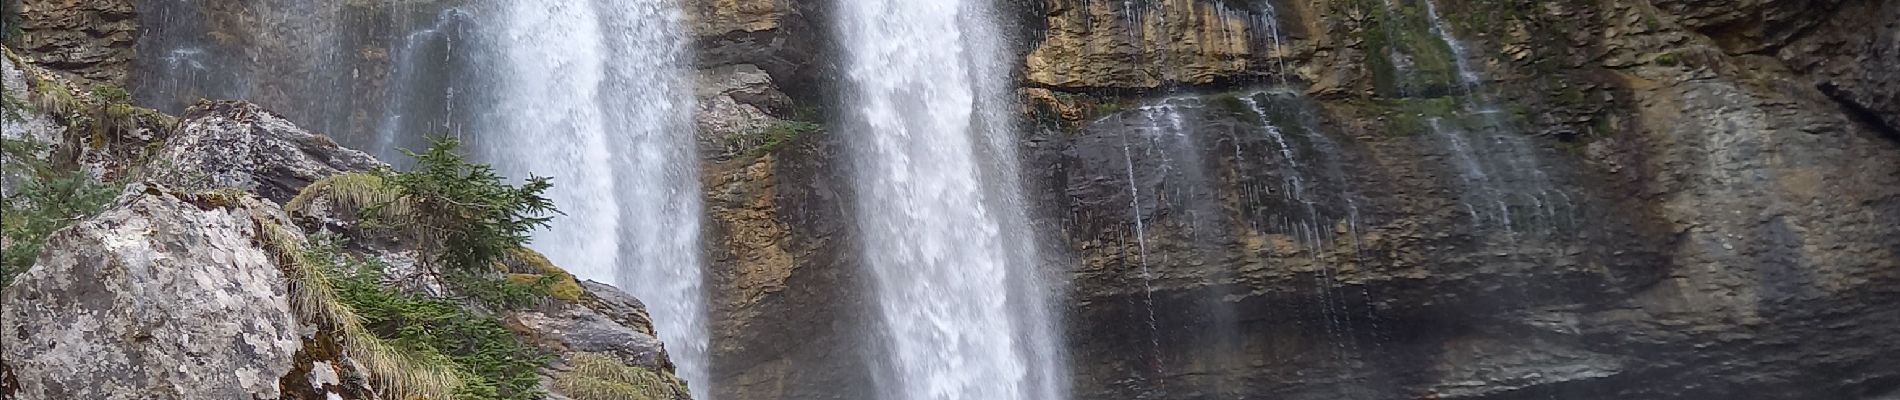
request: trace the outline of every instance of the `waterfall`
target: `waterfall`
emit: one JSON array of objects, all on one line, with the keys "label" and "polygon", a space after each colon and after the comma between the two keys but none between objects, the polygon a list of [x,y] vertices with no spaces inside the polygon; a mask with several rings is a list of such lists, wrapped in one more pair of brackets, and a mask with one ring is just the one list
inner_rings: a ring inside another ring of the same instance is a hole
[{"label": "waterfall", "polygon": [[673,2],[662,0],[567,0],[540,2],[501,1],[487,41],[497,54],[485,70],[495,104],[481,125],[479,141],[499,170],[515,177],[538,175],[556,178],[550,197],[566,214],[534,240],[551,260],[583,278],[611,281],[645,302],[682,378],[688,381],[696,399],[708,400],[707,332],[699,242],[700,200],[691,116],[693,106],[684,16]]},{"label": "waterfall", "polygon": [[988,399],[1065,399],[1067,388],[1052,311],[1037,267],[1039,260],[1017,186],[1013,113],[1003,40],[989,5],[979,1],[864,0],[838,3],[835,16],[845,54],[845,124],[855,168],[859,230],[880,325],[872,336],[883,350],[872,363],[882,398],[915,400]]},{"label": "waterfall", "polygon": [[1505,244],[1515,248],[1522,234],[1556,234],[1565,230],[1560,226],[1571,218],[1569,196],[1547,176],[1532,144],[1512,123],[1501,116],[1506,114],[1487,91],[1482,73],[1471,62],[1467,46],[1455,36],[1443,19],[1433,0],[1420,0],[1423,4],[1428,30],[1445,44],[1458,75],[1461,107],[1457,115],[1428,118],[1428,127],[1433,135],[1442,139],[1455,160],[1455,167],[1467,189],[1463,206],[1476,224],[1492,223],[1504,236]]},{"label": "waterfall", "polygon": [[[397,127],[432,130],[404,132],[406,140],[386,140],[389,112],[403,113],[405,122],[443,107],[442,96],[417,91],[453,78],[443,68],[452,64],[441,56],[447,33],[464,22],[455,9],[431,2],[348,2],[328,0],[254,0],[250,1],[150,0],[138,4],[141,35],[137,45],[132,93],[139,104],[177,115],[200,98],[248,100],[276,111],[306,129],[330,136],[347,146],[371,152],[386,160],[402,158],[394,147],[420,146],[423,133],[436,133],[445,124],[401,123]],[[378,92],[386,82],[387,93]]]}]

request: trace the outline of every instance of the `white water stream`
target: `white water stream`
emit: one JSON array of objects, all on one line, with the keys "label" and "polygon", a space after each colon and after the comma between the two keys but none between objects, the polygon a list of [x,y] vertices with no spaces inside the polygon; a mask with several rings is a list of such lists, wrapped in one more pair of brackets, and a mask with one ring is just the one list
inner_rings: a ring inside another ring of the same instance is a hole
[{"label": "white water stream", "polygon": [[498,102],[477,134],[497,167],[514,178],[535,175],[556,177],[550,197],[566,213],[533,243],[554,262],[580,277],[611,282],[645,302],[677,368],[677,374],[688,381],[696,399],[709,400],[706,308],[699,243],[700,194],[693,134],[689,44],[682,12],[674,2],[663,0],[554,0],[530,2],[502,1],[488,39],[500,56],[487,67]]},{"label": "white water stream", "polygon": [[865,265],[871,272],[874,306],[881,318],[874,335],[885,351],[872,364],[882,366],[876,375],[882,398],[917,400],[1059,400],[1067,398],[1058,340],[1039,273],[1033,234],[1023,215],[1015,168],[1015,130],[1007,120],[1011,106],[1004,42],[988,4],[980,1],[863,0],[838,3],[835,16],[845,54],[845,125],[856,168],[857,211]]}]

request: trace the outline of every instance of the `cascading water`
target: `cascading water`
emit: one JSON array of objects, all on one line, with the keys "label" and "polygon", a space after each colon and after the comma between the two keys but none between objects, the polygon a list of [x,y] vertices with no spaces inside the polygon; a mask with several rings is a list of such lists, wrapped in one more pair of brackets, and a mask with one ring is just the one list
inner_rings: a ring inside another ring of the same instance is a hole
[{"label": "cascading water", "polygon": [[[1155,188],[1157,193],[1144,193],[1136,160],[1153,160],[1156,170],[1144,172],[1159,176],[1173,178],[1184,172],[1191,172],[1191,176],[1183,176],[1182,182],[1205,183],[1198,165],[1197,152],[1190,139],[1192,134],[1183,125],[1185,109],[1200,107],[1187,99],[1167,99],[1157,104],[1145,106],[1130,113],[1133,125],[1121,134],[1122,160],[1125,166],[1130,204],[1129,219],[1132,223],[1136,265],[1142,282],[1142,307],[1147,326],[1149,348],[1145,350],[1157,369],[1164,362],[1161,345],[1162,335],[1157,316],[1154,294],[1154,281],[1156,277],[1150,265],[1147,220],[1143,208],[1159,206],[1151,203],[1168,198],[1182,199],[1188,197],[1164,192],[1171,189],[1181,190],[1180,186]],[[1190,231],[1197,224],[1189,222]],[[1136,152],[1138,146],[1141,150],[1138,158]]]},{"label": "cascading water", "polygon": [[1454,36],[1432,0],[1420,0],[1423,4],[1430,33],[1439,37],[1449,51],[1461,90],[1461,115],[1429,118],[1428,125],[1434,135],[1443,139],[1456,161],[1455,166],[1468,189],[1463,206],[1476,223],[1495,225],[1509,244],[1516,246],[1520,233],[1555,234],[1562,230],[1557,225],[1569,219],[1569,196],[1551,183],[1530,143],[1512,124],[1500,117],[1504,114],[1487,92],[1483,76],[1471,62],[1466,46]]},{"label": "cascading water", "polygon": [[534,241],[554,262],[585,278],[613,281],[645,302],[682,378],[690,381],[695,399],[709,399],[706,316],[699,243],[700,203],[691,119],[693,97],[686,69],[690,67],[681,11],[670,1],[569,0],[554,2],[501,2],[487,43],[498,53],[493,65],[481,68],[495,84],[488,95],[497,101],[480,133],[480,142],[499,169],[517,178],[534,174],[557,177],[550,196],[566,214]]},{"label": "cascading water", "polygon": [[864,258],[881,322],[876,339],[882,342],[877,379],[883,398],[916,400],[987,399],[1066,399],[1066,375],[1057,350],[1061,346],[1036,266],[1038,260],[1015,178],[1015,143],[1007,69],[995,65],[1004,61],[1003,40],[989,4],[979,1],[865,0],[839,3],[835,14],[846,55],[846,129],[852,136],[857,185],[857,211]]}]

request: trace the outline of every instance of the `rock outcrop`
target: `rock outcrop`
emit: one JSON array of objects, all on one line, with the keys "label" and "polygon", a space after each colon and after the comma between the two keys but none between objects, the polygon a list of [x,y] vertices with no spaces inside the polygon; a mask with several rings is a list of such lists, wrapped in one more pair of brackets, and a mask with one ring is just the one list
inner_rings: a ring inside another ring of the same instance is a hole
[{"label": "rock outcrop", "polygon": [[7,336],[0,350],[17,386],[7,397],[27,399],[122,399],[283,398],[277,381],[292,370],[292,355],[302,348],[301,325],[292,312],[285,279],[270,252],[260,246],[264,235],[253,218],[285,219],[275,207],[252,197],[213,198],[179,194],[162,188],[134,186],[107,212],[52,236],[35,266],[0,294],[6,305],[0,319]]},{"label": "rock outcrop", "polygon": [[[378,399],[371,372],[345,348],[361,345],[339,334],[334,321],[314,316],[297,304],[313,300],[293,275],[299,274],[306,229],[350,238],[362,245],[349,251],[393,265],[390,274],[414,262],[397,237],[360,237],[364,230],[333,230],[344,215],[289,215],[278,207],[314,181],[336,174],[381,167],[383,163],[290,124],[281,117],[252,103],[221,101],[195,105],[174,136],[149,153],[99,152],[100,156],[135,157],[110,161],[113,165],[143,162],[135,184],[102,214],[55,234],[33,267],[0,292],[0,325],[8,334],[0,344],[0,393],[11,399],[191,399],[216,398],[291,399]],[[496,315],[552,360],[540,373],[544,389],[561,398],[598,398],[636,393],[644,398],[679,400],[689,398],[639,301],[609,286],[575,282],[550,264],[532,272],[563,274],[572,293],[555,293],[545,306]],[[69,143],[78,130],[60,129],[41,133]],[[441,282],[427,282],[416,291],[444,295]]]},{"label": "rock outcrop", "polygon": [[[36,143],[56,143],[63,135],[65,127],[51,115],[24,108],[23,99],[30,98],[29,82],[26,70],[15,64],[12,57],[0,57],[0,95],[7,99],[21,99],[22,105],[9,104],[0,105],[0,137],[10,141],[28,141]],[[8,168],[0,171],[0,194],[11,195],[29,176],[31,171],[21,168]],[[26,156],[35,160],[43,161],[52,158],[53,149],[45,148]],[[12,152],[0,153],[0,164],[12,166],[26,161],[11,159],[18,156]]]},{"label": "rock outcrop", "polygon": [[381,162],[361,152],[341,147],[328,137],[304,131],[277,114],[251,103],[234,101],[204,101],[188,110],[176,131],[161,150],[152,156],[153,179],[174,186],[206,189],[217,188],[236,188],[255,192],[276,202],[287,202],[304,187],[317,180],[340,172],[365,171],[384,166]]}]

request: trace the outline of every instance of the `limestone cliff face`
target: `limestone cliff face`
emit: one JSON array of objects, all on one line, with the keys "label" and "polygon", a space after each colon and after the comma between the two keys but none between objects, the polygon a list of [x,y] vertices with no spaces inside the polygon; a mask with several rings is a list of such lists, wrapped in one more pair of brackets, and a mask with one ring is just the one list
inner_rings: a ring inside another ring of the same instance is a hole
[{"label": "limestone cliff face", "polygon": [[[1081,88],[1153,88],[1166,84],[1206,84],[1221,80],[1286,72],[1275,70],[1271,60],[1286,56],[1280,22],[1267,17],[1264,11],[1251,9],[1243,2],[1192,0],[1148,0],[1129,2],[1074,0],[1047,1],[1044,30],[1025,59],[1024,73],[1029,82],[1046,86]],[[1262,2],[1256,7],[1271,7]]]},{"label": "limestone cliff face", "polygon": [[17,48],[24,56],[87,86],[98,84],[124,86],[128,78],[129,68],[134,58],[134,47],[138,39],[137,2],[132,0],[71,1],[60,0],[22,0],[21,34]]}]

